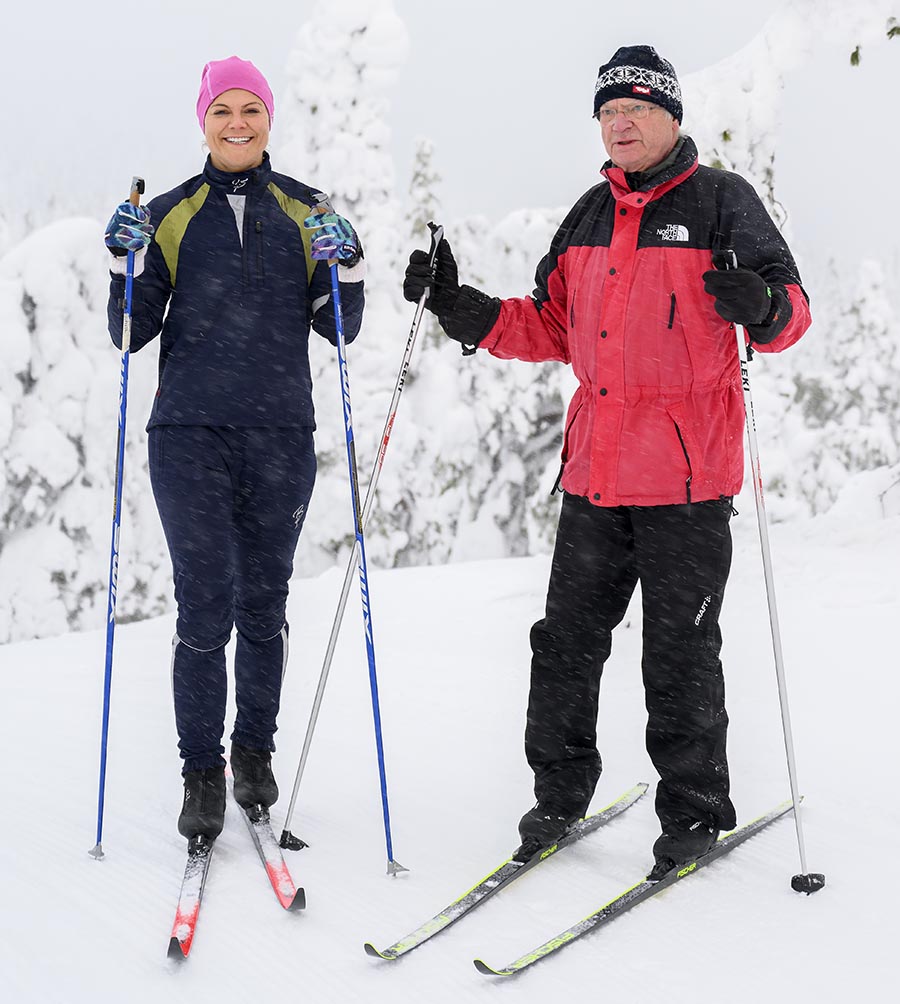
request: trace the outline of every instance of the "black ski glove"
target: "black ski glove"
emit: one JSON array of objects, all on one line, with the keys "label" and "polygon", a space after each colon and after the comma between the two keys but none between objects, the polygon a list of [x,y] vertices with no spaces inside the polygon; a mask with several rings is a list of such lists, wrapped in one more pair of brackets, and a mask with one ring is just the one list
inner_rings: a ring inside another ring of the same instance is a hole
[{"label": "black ski glove", "polygon": [[418,302],[424,292],[429,292],[425,306],[438,316],[453,311],[460,289],[458,279],[458,267],[446,238],[442,238],[439,244],[434,269],[429,264],[429,253],[423,250],[414,250],[410,256],[403,287],[404,298],[411,302]]},{"label": "black ski glove", "polygon": [[771,289],[757,273],[745,267],[739,267],[734,269],[724,270],[710,270],[703,273],[704,287],[706,292],[715,298],[715,309],[722,319],[745,326],[766,324],[774,306]]},{"label": "black ski glove", "polygon": [[404,299],[415,303],[427,292],[426,307],[434,313],[447,336],[463,344],[463,354],[471,354],[493,326],[500,312],[500,300],[467,285],[459,286],[458,267],[446,237],[439,242],[434,270],[429,267],[427,251],[416,250],[411,253],[405,276],[403,288]]}]

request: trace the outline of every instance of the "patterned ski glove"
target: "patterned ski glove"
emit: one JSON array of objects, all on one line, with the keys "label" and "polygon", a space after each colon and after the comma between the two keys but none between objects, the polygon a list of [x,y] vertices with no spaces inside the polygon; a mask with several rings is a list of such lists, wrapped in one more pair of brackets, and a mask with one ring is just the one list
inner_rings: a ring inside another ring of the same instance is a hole
[{"label": "patterned ski glove", "polygon": [[772,290],[756,272],[744,267],[726,270],[710,270],[703,273],[704,287],[706,292],[715,298],[715,309],[723,319],[744,326],[765,324],[773,307]]},{"label": "patterned ski glove", "polygon": [[346,267],[354,267],[364,256],[360,240],[350,223],[343,217],[333,212],[325,211],[311,214],[303,222],[303,228],[316,232],[311,241],[311,254],[313,259],[329,261],[337,260]]},{"label": "patterned ski glove", "polygon": [[129,202],[125,202],[118,206],[107,226],[105,234],[105,243],[110,252],[117,257],[124,257],[129,251],[140,252],[148,246],[154,233],[154,228],[150,223],[150,214],[146,207],[133,205]]}]

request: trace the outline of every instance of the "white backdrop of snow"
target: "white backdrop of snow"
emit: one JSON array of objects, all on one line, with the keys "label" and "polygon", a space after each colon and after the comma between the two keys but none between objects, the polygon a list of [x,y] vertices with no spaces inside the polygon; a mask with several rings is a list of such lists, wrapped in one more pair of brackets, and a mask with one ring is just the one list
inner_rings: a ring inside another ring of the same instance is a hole
[{"label": "white backdrop of snow", "polygon": [[[30,235],[0,258],[0,346],[6,363],[0,376],[0,642],[101,625],[105,617],[119,360],[105,333],[106,272],[99,220],[62,220]],[[548,553],[559,499],[548,494],[557,473],[563,411],[574,386],[570,371],[560,366],[502,363],[480,354],[464,360],[427,314],[403,394],[367,538],[370,562],[382,567]],[[363,483],[372,464],[412,317],[399,289],[409,248],[427,242],[424,221],[440,216],[440,153],[424,138],[416,148],[412,190],[399,194],[389,147],[390,90],[407,53],[407,33],[390,0],[347,0],[338,6],[318,1],[295,39],[273,135],[275,168],[327,189],[363,235],[369,266],[365,328],[349,351],[354,420]],[[852,472],[900,464],[900,341],[887,278],[879,261],[843,261],[838,248],[828,248],[820,259],[798,261],[813,303],[814,326],[799,344],[781,356],[758,356],[751,371],[771,515],[776,522],[827,510]],[[883,43],[891,4],[876,0],[854,5],[793,0],[774,15],[755,39],[731,58],[684,79],[686,129],[696,138],[703,160],[737,170],[752,181],[779,221],[787,217],[777,201],[774,140],[784,73],[796,70],[815,48],[839,41]],[[156,349],[151,346],[132,358],[119,598],[120,620],[152,616],[172,605],[168,561],[147,478],[145,424],[156,381]],[[325,341],[312,338],[320,475],[295,565],[299,578],[345,563],[353,537],[335,354]],[[500,295],[522,295],[567,206],[516,211],[498,222],[479,217],[444,222],[460,266],[461,279]]]}]

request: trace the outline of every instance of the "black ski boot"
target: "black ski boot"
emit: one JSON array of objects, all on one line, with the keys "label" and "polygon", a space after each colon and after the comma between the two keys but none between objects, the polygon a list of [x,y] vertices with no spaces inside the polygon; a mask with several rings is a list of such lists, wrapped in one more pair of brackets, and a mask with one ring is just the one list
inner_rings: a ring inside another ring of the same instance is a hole
[{"label": "black ski boot", "polygon": [[246,810],[256,806],[267,809],[278,800],[279,791],[271,768],[271,751],[252,749],[233,742],[231,749],[231,767],[234,777],[234,797],[238,804]]},{"label": "black ski boot", "polygon": [[671,827],[663,831],[654,844],[653,849],[655,863],[647,877],[649,881],[659,881],[674,869],[694,862],[714,846],[718,838],[720,831],[707,824],[698,821],[680,828]]},{"label": "black ski boot", "polygon": [[522,817],[518,826],[521,844],[513,855],[514,860],[523,862],[527,861],[540,851],[555,844],[583,814],[551,803],[538,803]]},{"label": "black ski boot", "polygon": [[226,793],[224,767],[214,767],[201,770],[187,772],[183,777],[184,787],[184,801],[177,825],[180,834],[190,840],[197,836],[202,836],[211,841],[215,840],[222,831],[224,824]]}]

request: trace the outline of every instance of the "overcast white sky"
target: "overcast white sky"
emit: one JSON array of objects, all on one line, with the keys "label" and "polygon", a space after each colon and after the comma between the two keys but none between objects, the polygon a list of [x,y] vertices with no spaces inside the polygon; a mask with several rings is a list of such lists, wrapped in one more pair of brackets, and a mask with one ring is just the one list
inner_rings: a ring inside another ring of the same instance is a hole
[{"label": "overcast white sky", "polygon": [[[645,0],[637,6],[585,0],[456,0],[452,3],[395,0],[410,33],[410,56],[393,94],[392,124],[399,175],[405,180],[415,138],[425,135],[436,142],[446,217],[481,211],[495,221],[515,207],[568,205],[595,180],[604,155],[590,112],[596,69],[621,44],[650,43],[671,60],[682,78],[739,50],[779,6],[778,0],[757,0],[751,5],[724,4],[721,0]],[[200,71],[206,60],[236,54],[252,59],[268,76],[277,100],[285,79],[284,67],[297,30],[313,11],[309,0],[279,0],[258,4],[220,0],[211,5],[162,0],[144,6],[97,0],[22,4],[4,24],[0,83],[15,108],[0,155],[0,198],[8,215],[54,198],[61,208],[55,215],[83,212],[104,216],[126,193],[132,173],[144,174],[152,195],[199,171],[203,156],[194,110]],[[900,145],[894,114],[886,115],[900,91],[900,39],[863,52],[862,67],[850,69],[847,51],[829,51],[788,80],[783,104],[776,172],[779,195],[791,214],[791,232],[797,251],[833,245],[845,255],[875,253],[900,270],[900,188],[895,181]],[[329,179],[307,179],[327,188]]]}]

